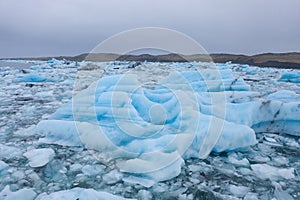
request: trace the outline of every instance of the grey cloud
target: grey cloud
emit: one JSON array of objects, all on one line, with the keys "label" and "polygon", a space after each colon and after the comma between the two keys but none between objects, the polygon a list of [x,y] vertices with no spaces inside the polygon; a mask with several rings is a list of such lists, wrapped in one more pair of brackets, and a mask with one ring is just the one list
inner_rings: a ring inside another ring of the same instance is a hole
[{"label": "grey cloud", "polygon": [[144,0],[114,0],[106,1],[92,0],[88,1],[82,0],[1,0],[0,5],[0,57],[36,56],[57,55],[73,55],[89,51],[106,38],[121,31],[139,27],[154,26],[174,29],[190,36],[196,40],[210,53],[220,52],[252,54],[263,52],[275,52],[300,51],[300,26],[298,25],[300,1],[296,0],[244,0],[191,0],[187,1],[179,0],[150,1]]}]

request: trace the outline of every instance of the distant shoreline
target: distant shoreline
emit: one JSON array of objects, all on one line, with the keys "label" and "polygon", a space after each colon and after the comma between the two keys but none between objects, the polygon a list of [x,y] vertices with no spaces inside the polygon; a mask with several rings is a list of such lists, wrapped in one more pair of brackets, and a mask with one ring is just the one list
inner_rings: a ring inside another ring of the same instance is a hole
[{"label": "distant shoreline", "polygon": [[88,54],[86,53],[75,56],[42,57],[18,58],[6,58],[0,59],[1,60],[48,60],[54,58],[60,60],[81,61],[85,60],[90,61],[104,62],[117,60],[120,61],[140,61],[142,62],[146,60],[149,62],[176,62],[197,61],[210,62],[221,63],[225,63],[230,61],[237,64],[246,64],[254,66],[265,67],[285,68],[296,69],[300,69],[300,53],[270,53],[260,54],[249,56],[245,55],[225,54],[215,54],[205,55],[203,54],[187,55],[174,54],[156,55],[143,54],[139,55],[122,55],[107,53]]}]

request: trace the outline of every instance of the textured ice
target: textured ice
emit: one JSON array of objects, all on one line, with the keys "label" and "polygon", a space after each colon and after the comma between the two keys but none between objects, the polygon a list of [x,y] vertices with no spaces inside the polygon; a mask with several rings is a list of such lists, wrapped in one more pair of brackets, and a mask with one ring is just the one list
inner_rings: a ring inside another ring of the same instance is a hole
[{"label": "textured ice", "polygon": [[47,164],[48,162],[52,160],[55,155],[55,152],[53,151],[54,150],[49,148],[46,148],[42,149],[35,149],[27,152],[23,154],[29,161],[29,165],[32,167],[41,167]]},{"label": "textured ice", "polygon": [[115,183],[120,181],[123,177],[123,173],[121,173],[116,169],[113,170],[108,173],[104,175],[103,175],[102,179],[108,184],[115,184]]},{"label": "textured ice", "polygon": [[[226,121],[219,114],[225,113],[222,103],[225,99],[225,95],[216,95],[212,97],[208,92],[212,91],[216,94],[224,91],[248,91],[249,87],[243,80],[234,78],[230,70],[225,69],[220,71],[208,69],[200,72],[194,71],[172,72],[156,84],[142,87],[138,77],[134,74],[108,76],[104,77],[76,96],[74,101],[57,110],[51,118],[53,120],[41,121],[37,126],[36,132],[45,137],[40,142],[68,145],[80,145],[80,140],[88,148],[98,150],[108,161],[117,158],[125,158],[125,161],[118,161],[117,166],[124,172],[131,173],[130,179],[125,177],[124,180],[149,180],[153,182],[167,180],[177,176],[180,172],[185,159],[192,158],[206,158],[211,151],[221,152],[249,146],[256,143],[255,132],[243,123]],[[217,108],[210,108],[210,113],[205,113],[203,107],[202,100],[213,104]]]},{"label": "textured ice", "polygon": [[275,185],[275,189],[274,193],[276,198],[280,200],[282,199],[283,200],[294,200],[294,199],[288,192],[283,190],[280,184],[279,184],[275,182],[273,182],[274,187]]},{"label": "textured ice", "polygon": [[242,198],[246,195],[247,192],[249,192],[250,188],[243,186],[241,186],[229,185],[229,191],[236,196]]},{"label": "textured ice", "polygon": [[[52,147],[58,155],[45,166],[28,175],[19,174],[13,171],[11,177],[30,177],[43,186],[43,191],[51,192],[69,188],[76,186],[93,188],[97,190],[105,187],[105,191],[114,191],[118,194],[127,195],[126,191],[136,197],[149,196],[159,197],[157,191],[164,192],[168,189],[183,198],[195,198],[194,185],[212,185],[218,191],[228,193],[227,187],[217,189],[220,179],[230,179],[234,196],[243,196],[247,199],[262,197],[257,194],[246,193],[239,194],[235,187],[239,187],[238,179],[246,181],[244,185],[252,189],[246,180],[268,179],[281,181],[286,174],[294,184],[293,165],[285,164],[291,160],[273,156],[274,150],[260,148],[262,143],[265,147],[268,142],[280,146],[279,142],[290,147],[293,141],[287,141],[286,135],[281,137],[272,137],[264,132],[284,133],[299,135],[299,96],[295,91],[281,90],[276,84],[280,74],[270,78],[260,75],[275,71],[247,66],[220,64],[220,70],[205,69],[199,73],[193,70],[194,66],[204,64],[194,63],[149,63],[140,74],[122,74],[127,69],[128,64],[120,62],[116,71],[116,63],[93,63],[86,66],[87,72],[89,77],[83,77],[83,81],[75,85],[74,92],[77,94],[72,101],[61,107],[49,118],[46,114],[37,125],[28,130],[26,134],[21,130],[15,137],[24,138],[30,142],[37,148]],[[73,82],[62,77],[67,76],[62,72],[55,72],[52,76],[63,82],[13,83],[32,88],[33,94],[22,93],[23,100],[35,94],[33,101],[49,100],[57,96],[57,100],[46,105],[50,108],[61,105],[61,96],[71,91],[66,90]],[[53,78],[45,70],[59,70],[60,62],[54,60],[33,66],[28,70],[29,74],[37,74],[45,78]],[[255,163],[266,163],[275,171],[279,169],[280,175],[272,173],[262,177],[264,166],[249,165]],[[113,169],[103,168],[98,162],[85,158],[90,152],[104,164],[113,165]],[[212,152],[234,151],[222,154],[229,158],[213,159],[218,152],[206,157]],[[13,159],[6,159],[7,153],[0,152],[1,160],[12,165]],[[280,82],[284,89],[294,90],[295,84]],[[262,138],[258,137],[263,142],[250,148],[243,148],[256,144],[256,134],[264,133]],[[23,105],[22,110],[30,112],[35,111],[35,106]],[[161,72],[160,67],[169,65],[180,72],[169,70]],[[149,193],[132,194],[147,186]],[[9,89],[20,93],[21,88],[10,84]],[[22,162],[26,161],[20,152],[14,156]],[[15,76],[8,74],[3,80],[15,80]],[[246,84],[242,77],[249,83],[253,79],[252,88],[256,91],[250,91],[250,86]],[[211,175],[216,175],[216,184],[209,180]],[[60,85],[59,89],[48,89],[52,85]],[[142,75],[148,67],[152,74]],[[105,70],[97,70],[97,65],[105,66]],[[15,148],[11,143],[3,149],[8,153],[7,147]],[[23,77],[28,71],[15,73]],[[191,71],[186,71],[185,65],[191,67]],[[186,195],[182,189],[190,188]],[[25,145],[22,150],[33,148]],[[204,158],[203,162],[192,158]],[[289,148],[283,150],[294,154]],[[230,177],[242,175],[235,180]],[[258,189],[254,192],[263,193],[264,191]],[[259,151],[267,155],[255,154]],[[236,69],[234,74],[229,68]],[[101,184],[93,185],[96,180]],[[68,73],[68,78],[75,76]],[[274,84],[274,89],[267,85]],[[293,146],[297,148],[298,140]],[[41,190],[35,185],[39,194]],[[278,189],[280,195],[285,193]],[[39,87],[47,89],[42,91]],[[170,180],[162,183],[156,182]],[[4,173],[8,173],[5,167]]]},{"label": "textured ice", "polygon": [[22,155],[22,154],[21,150],[17,148],[12,146],[8,146],[6,145],[0,144],[0,159],[4,159],[3,158],[7,159],[11,159],[18,156]]},{"label": "textured ice", "polygon": [[249,167],[250,165],[250,164],[247,158],[238,158],[237,154],[233,153],[228,156],[228,161],[237,166]]},{"label": "textured ice", "polygon": [[296,83],[300,83],[300,72],[296,72],[298,73],[290,73],[282,74],[281,79],[280,77],[279,81],[288,82]]},{"label": "textured ice", "polygon": [[27,200],[34,200],[37,195],[34,191],[33,189],[29,189],[27,188],[21,189],[15,192],[11,192],[8,186],[7,185],[0,193],[0,199],[7,200],[20,200],[18,199]]},{"label": "textured ice", "polygon": [[[236,78],[232,75],[231,70],[225,69],[220,70],[206,69],[199,72],[193,71],[171,72],[168,76],[151,85],[143,85],[140,81],[140,77],[134,74],[105,76],[81,92],[75,97],[73,102],[61,107],[52,115],[51,120],[42,121],[37,125],[37,129],[45,138],[40,139],[40,142],[74,146],[84,145],[88,148],[99,151],[101,157],[108,161],[120,158],[126,159],[117,161],[117,165],[122,172],[131,174],[122,178],[128,182],[137,182],[148,187],[156,182],[170,179],[178,175],[185,159],[194,158],[206,158],[211,151],[219,152],[234,150],[256,144],[256,138],[254,130],[258,132],[282,132],[299,136],[298,126],[300,121],[299,95],[290,91],[279,91],[263,98],[256,92],[251,92],[249,86],[240,78]],[[248,160],[230,157],[230,162],[238,166],[249,166]]]},{"label": "textured ice", "polygon": [[21,75],[17,77],[16,81],[19,82],[54,82],[59,80],[52,78],[48,78],[38,74],[28,74],[26,75]]},{"label": "textured ice", "polygon": [[124,200],[127,198],[123,198],[115,195],[110,194],[106,192],[99,192],[92,189],[78,188],[73,188],[75,189],[61,191],[52,193],[50,194],[41,194],[35,199],[38,200],[45,200],[64,199],[72,199],[77,200],[75,199],[84,200],[98,199],[101,200]]},{"label": "textured ice", "polygon": [[105,166],[101,165],[87,165],[83,167],[82,170],[83,174],[87,176],[95,176],[100,173],[105,169]]},{"label": "textured ice", "polygon": [[0,173],[9,166],[9,165],[4,162],[0,160]]},{"label": "textured ice", "polygon": [[262,179],[278,180],[283,179],[291,179],[295,178],[294,171],[296,170],[293,168],[279,168],[271,166],[267,164],[252,164],[251,167],[255,174]]},{"label": "textured ice", "polygon": [[279,91],[278,91],[269,95],[268,95],[267,99],[270,100],[278,100],[285,103],[292,102],[300,102],[300,95],[293,91],[285,90],[281,90]]},{"label": "textured ice", "polygon": [[147,188],[149,188],[155,184],[156,182],[153,180],[146,178],[138,176],[129,176],[122,178],[123,181],[134,185],[134,184],[138,184],[143,186]]},{"label": "textured ice", "polygon": [[45,121],[40,121],[34,130],[34,134],[38,135],[43,136],[39,141],[42,143],[51,144],[55,144],[67,146],[82,146],[82,143],[77,133],[75,124],[73,121],[53,120],[49,120]]},{"label": "textured ice", "polygon": [[[299,98],[300,96],[291,91],[279,91],[275,93],[268,96],[267,99],[260,99],[252,101],[240,103],[226,103],[226,114],[223,118],[230,122],[239,124],[243,124],[253,128],[257,132],[280,132],[293,135],[300,135],[300,130],[297,128],[300,124],[300,115]],[[208,115],[212,114],[213,105],[201,105],[201,111]],[[222,117],[222,113],[214,112],[218,117]]]}]

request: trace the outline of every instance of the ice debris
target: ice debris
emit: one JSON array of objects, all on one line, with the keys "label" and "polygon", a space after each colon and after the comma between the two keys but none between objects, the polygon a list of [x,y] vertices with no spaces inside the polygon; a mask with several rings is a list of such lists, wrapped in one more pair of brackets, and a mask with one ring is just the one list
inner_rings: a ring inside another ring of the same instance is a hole
[{"label": "ice debris", "polygon": [[243,198],[246,194],[247,193],[249,192],[250,188],[243,186],[241,186],[229,185],[229,191],[235,196],[241,198]]},{"label": "ice debris", "polygon": [[75,188],[70,190],[65,190],[48,194],[44,193],[39,195],[36,199],[37,200],[44,200],[63,199],[72,199],[77,200],[75,199],[84,200],[98,199],[105,200],[125,200],[126,198],[121,197],[105,192],[99,192],[92,189],[79,188]]},{"label": "ice debris", "polygon": [[35,191],[33,189],[25,188],[19,190],[14,192],[10,191],[10,190],[9,186],[6,186],[0,193],[0,199],[7,200],[15,200],[19,199],[26,200],[34,200],[37,195]]},{"label": "ice debris", "polygon": [[252,171],[253,170],[256,175],[262,179],[276,180],[285,179],[291,179],[295,178],[294,171],[295,173],[295,169],[293,168],[279,168],[271,166],[267,164],[254,164],[252,165],[251,166]]},{"label": "ice debris", "polygon": [[6,145],[0,144],[0,159],[4,159],[3,158],[7,159],[11,159],[18,156],[22,155],[22,154],[21,150],[15,147]]},{"label": "ice debris", "polygon": [[280,77],[279,81],[288,82],[296,83],[300,83],[300,72],[296,72],[298,73],[288,73],[282,74],[281,79]]},{"label": "ice debris", "polygon": [[39,167],[45,166],[48,162],[52,160],[55,155],[55,153],[53,149],[49,148],[45,148],[41,149],[34,149],[23,154],[29,161],[29,165],[34,168]]},{"label": "ice debris", "polygon": [[4,162],[0,160],[0,173],[9,166],[9,165]]},{"label": "ice debris", "polygon": [[21,75],[17,76],[17,77],[16,81],[19,82],[54,82],[59,80],[57,79],[44,77],[44,76],[37,74],[28,74],[24,75]]}]

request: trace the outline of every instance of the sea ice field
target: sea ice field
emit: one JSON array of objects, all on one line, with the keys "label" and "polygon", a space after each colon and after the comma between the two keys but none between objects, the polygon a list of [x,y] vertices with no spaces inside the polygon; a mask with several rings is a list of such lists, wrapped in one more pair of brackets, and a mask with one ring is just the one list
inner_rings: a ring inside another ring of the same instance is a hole
[{"label": "sea ice field", "polygon": [[300,199],[300,69],[263,68],[252,66],[229,63],[181,62],[183,63],[135,62],[116,61],[112,62],[93,62],[87,61],[77,62],[53,59],[46,61],[11,60],[1,60],[0,66],[0,199],[40,200],[65,199],[83,200],[98,199],[228,199],[256,200],[261,199],[286,200]]}]

